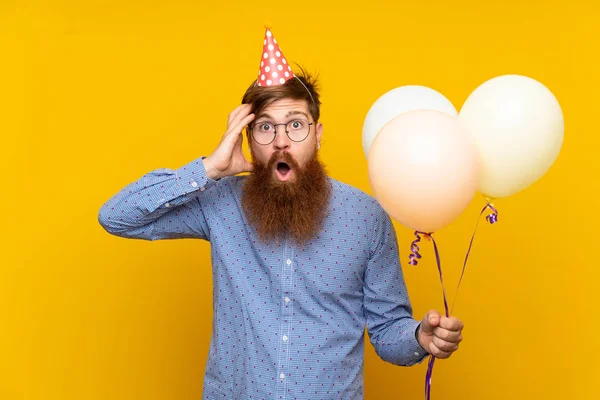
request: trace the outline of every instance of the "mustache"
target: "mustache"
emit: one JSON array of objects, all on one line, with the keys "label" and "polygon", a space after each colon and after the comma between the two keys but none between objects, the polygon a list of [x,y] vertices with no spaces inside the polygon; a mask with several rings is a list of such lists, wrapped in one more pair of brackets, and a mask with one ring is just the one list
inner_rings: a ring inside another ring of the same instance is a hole
[{"label": "mustache", "polygon": [[275,167],[277,163],[281,162],[285,162],[289,166],[294,169],[299,169],[299,164],[289,152],[279,150],[273,153],[270,158],[266,167],[270,170]]}]

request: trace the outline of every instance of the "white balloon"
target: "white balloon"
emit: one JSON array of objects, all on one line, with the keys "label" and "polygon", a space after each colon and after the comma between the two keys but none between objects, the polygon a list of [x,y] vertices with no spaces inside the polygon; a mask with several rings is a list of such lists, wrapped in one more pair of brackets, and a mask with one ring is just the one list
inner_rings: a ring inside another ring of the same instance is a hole
[{"label": "white balloon", "polygon": [[415,85],[409,85],[396,88],[391,90],[384,94],[374,102],[367,114],[363,125],[362,142],[365,155],[368,157],[369,150],[375,137],[383,127],[395,117],[410,111],[419,110],[436,110],[455,117],[459,114],[456,109],[448,99],[438,92],[428,87]]},{"label": "white balloon", "polygon": [[480,152],[482,173],[479,191],[489,198],[497,198],[509,196],[523,190],[543,176],[556,160],[562,146],[564,134],[564,121],[561,108],[556,98],[548,88],[534,79],[519,75],[504,75],[489,80],[481,85],[468,97],[459,114],[459,120],[475,140]]}]

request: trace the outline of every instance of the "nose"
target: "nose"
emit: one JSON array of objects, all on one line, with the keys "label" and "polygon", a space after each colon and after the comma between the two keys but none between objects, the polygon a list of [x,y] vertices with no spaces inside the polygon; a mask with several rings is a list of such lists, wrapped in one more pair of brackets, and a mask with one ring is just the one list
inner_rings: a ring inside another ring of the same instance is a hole
[{"label": "nose", "polygon": [[273,140],[274,147],[278,150],[283,150],[287,149],[291,146],[291,142],[285,131],[285,126],[277,126],[276,129],[276,136],[274,142]]}]

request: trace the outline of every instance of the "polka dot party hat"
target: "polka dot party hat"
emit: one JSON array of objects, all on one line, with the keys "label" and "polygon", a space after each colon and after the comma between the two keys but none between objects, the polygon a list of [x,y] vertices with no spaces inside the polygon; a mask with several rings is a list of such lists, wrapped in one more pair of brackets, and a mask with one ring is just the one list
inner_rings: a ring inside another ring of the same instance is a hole
[{"label": "polka dot party hat", "polygon": [[261,57],[260,68],[257,81],[259,86],[271,86],[283,84],[288,80],[295,77],[293,72],[282,52],[280,47],[268,26],[267,25],[263,45],[263,49]]}]

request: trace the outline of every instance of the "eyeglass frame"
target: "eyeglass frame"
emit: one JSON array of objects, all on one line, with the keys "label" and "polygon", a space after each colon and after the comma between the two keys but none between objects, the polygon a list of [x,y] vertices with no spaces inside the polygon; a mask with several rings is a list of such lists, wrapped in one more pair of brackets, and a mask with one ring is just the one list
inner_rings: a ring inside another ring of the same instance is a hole
[{"label": "eyeglass frame", "polygon": [[[302,142],[306,140],[310,134],[311,130],[311,126],[317,123],[319,121],[308,122],[307,120],[308,126],[308,131],[306,135],[302,140],[298,141],[292,139],[289,135],[289,130],[287,129],[287,125],[295,121],[299,121],[297,118],[286,123],[275,124],[268,122],[258,122],[251,126],[249,125],[247,128],[249,131],[252,138],[256,143],[260,145],[265,146],[269,145],[274,142],[277,136],[277,126],[284,125],[285,127],[286,136],[293,142],[298,143]],[[255,126],[262,123],[266,123],[274,127],[274,133],[273,138],[270,142],[265,144],[258,142],[255,138],[253,134],[253,130]]]}]

